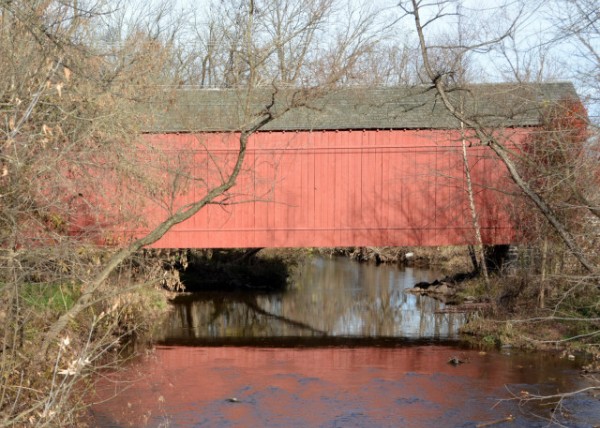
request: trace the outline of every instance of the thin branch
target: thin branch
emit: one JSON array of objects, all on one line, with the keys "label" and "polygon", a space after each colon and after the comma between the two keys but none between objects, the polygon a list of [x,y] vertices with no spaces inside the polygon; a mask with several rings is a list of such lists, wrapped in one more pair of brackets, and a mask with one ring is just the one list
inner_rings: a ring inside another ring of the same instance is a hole
[{"label": "thin branch", "polygon": [[88,284],[84,284],[82,294],[72,308],[63,314],[52,325],[45,336],[37,358],[44,359],[50,345],[55,342],[70,320],[91,305],[93,295],[110,275],[128,256],[157,241],[174,226],[190,218],[208,204],[234,186],[243,164],[249,138],[255,132],[274,119],[271,110],[275,103],[275,91],[272,96],[271,103],[264,109],[263,118],[241,133],[239,141],[239,148],[236,163],[226,182],[212,189],[202,198],[196,202],[180,209],[161,223],[152,231],[143,237],[134,241],[125,248],[114,254],[104,267]]},{"label": "thin branch", "polygon": [[578,335],[563,339],[555,340],[539,340],[525,336],[522,336],[526,339],[533,342],[543,344],[557,344],[569,342],[579,339],[592,337],[600,335],[600,330],[590,333]]},{"label": "thin branch", "polygon": [[447,110],[457,119],[473,130],[482,144],[487,145],[493,150],[506,166],[512,179],[523,192],[538,208],[555,230],[572,253],[586,270],[591,273],[595,272],[597,268],[584,254],[572,235],[560,221],[554,212],[544,199],[529,186],[519,173],[515,164],[509,157],[505,148],[494,134],[490,132],[474,120],[461,113],[449,98],[447,88],[441,76],[432,68],[419,11],[419,4],[418,0],[412,0],[414,21],[419,40],[423,65],[428,76]]}]

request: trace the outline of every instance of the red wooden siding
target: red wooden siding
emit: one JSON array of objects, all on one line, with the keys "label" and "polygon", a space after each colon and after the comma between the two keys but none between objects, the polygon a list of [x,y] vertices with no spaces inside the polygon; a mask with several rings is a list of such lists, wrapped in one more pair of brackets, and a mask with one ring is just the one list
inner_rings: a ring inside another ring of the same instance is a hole
[{"label": "red wooden siding", "polygon": [[[364,246],[425,246],[460,245],[474,242],[462,161],[460,135],[454,131],[379,130],[366,131],[262,132],[251,136],[243,171],[235,187],[221,205],[209,205],[192,218],[176,226],[153,246],[161,248],[305,247]],[[218,185],[220,174],[230,172],[237,155],[238,134],[207,133],[148,135],[148,141],[170,155],[174,166],[178,162],[186,165],[198,180],[187,183],[185,191],[175,201],[173,209],[201,198],[209,185]],[[506,171],[487,148],[474,146],[468,149],[484,242],[491,244],[509,243],[513,240],[508,198],[494,189],[510,189]],[[166,217],[168,210],[147,202],[145,216],[149,227]],[[512,140],[517,142],[524,134],[524,130],[514,130]]]}]

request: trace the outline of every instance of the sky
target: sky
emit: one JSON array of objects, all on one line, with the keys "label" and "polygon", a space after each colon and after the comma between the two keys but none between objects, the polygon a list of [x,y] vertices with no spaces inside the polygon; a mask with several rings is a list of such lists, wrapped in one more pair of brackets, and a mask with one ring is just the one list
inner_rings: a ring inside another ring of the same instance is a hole
[{"label": "sky", "polygon": [[[472,61],[478,65],[478,72],[472,78],[481,81],[503,81],[515,79],[515,73],[534,79],[557,81],[569,80],[574,82],[580,95],[586,99],[590,115],[597,119],[600,115],[600,68],[599,59],[592,57],[581,42],[573,38],[550,44],[557,36],[557,23],[567,24],[573,17],[563,0],[451,0],[443,12],[450,13],[426,27],[428,40],[432,42],[448,35],[457,40],[457,29],[461,26],[470,38],[479,42],[484,42],[504,34],[507,28],[511,28],[511,36],[506,38],[492,49],[481,49],[472,55]],[[380,7],[382,12],[380,23],[390,25],[385,33],[389,38],[389,43],[404,43],[406,39],[416,41],[412,17],[401,19],[402,11],[398,6],[398,0],[337,0],[341,8]],[[171,0],[171,11],[194,10],[201,26],[203,17],[207,14],[210,0]],[[597,32],[585,38],[591,49],[600,54],[600,36]],[[144,10],[163,0],[139,1],[140,6]],[[439,9],[435,7],[422,11],[424,21]],[[453,13],[458,9],[463,15],[460,21]],[[585,72],[591,77],[591,83],[582,78]],[[441,3],[435,0],[427,0],[422,3],[432,4]],[[255,0],[258,4],[264,0]]]}]

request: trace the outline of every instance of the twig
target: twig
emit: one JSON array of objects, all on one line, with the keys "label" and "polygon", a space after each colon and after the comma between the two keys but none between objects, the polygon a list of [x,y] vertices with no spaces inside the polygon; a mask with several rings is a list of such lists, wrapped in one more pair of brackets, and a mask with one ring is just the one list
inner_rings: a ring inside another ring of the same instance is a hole
[{"label": "twig", "polygon": [[600,330],[591,333],[583,334],[570,337],[565,339],[553,340],[543,340],[543,341],[528,337],[523,335],[522,337],[530,341],[543,344],[553,343],[554,344],[563,343],[578,339],[590,337],[592,337],[600,334]]},{"label": "twig", "polygon": [[486,422],[481,423],[476,425],[476,428],[483,428],[491,426],[505,422],[510,422],[514,421],[514,419],[513,415],[508,415],[507,417],[492,421]]}]

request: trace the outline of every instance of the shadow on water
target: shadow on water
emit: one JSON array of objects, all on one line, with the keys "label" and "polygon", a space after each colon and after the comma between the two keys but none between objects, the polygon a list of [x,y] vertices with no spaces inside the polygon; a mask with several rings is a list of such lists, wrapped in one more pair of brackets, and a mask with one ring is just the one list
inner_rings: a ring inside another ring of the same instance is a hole
[{"label": "shadow on water", "polygon": [[260,258],[254,257],[261,249],[251,249],[247,250],[214,250],[196,251],[190,256],[188,268],[179,272],[186,289],[191,292],[205,292],[210,291],[233,292],[238,291],[262,293],[266,293],[285,290],[287,286],[290,272],[295,266],[295,261],[276,256]]}]

